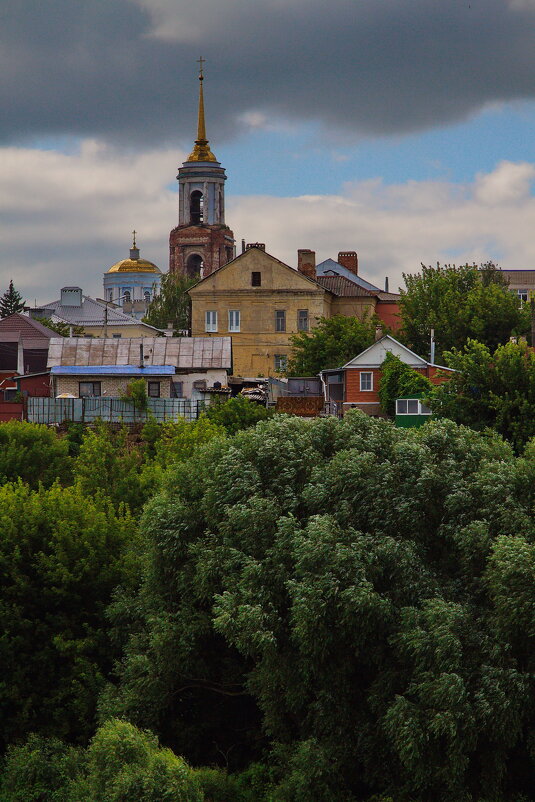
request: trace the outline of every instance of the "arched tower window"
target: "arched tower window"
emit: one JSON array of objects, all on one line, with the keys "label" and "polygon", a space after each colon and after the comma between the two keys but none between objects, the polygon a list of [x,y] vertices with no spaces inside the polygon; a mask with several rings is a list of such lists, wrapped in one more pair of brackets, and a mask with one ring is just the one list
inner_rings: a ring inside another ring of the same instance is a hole
[{"label": "arched tower window", "polygon": [[198,190],[194,190],[190,196],[190,223],[193,225],[199,225],[203,223],[204,219],[204,202],[203,193]]},{"label": "arched tower window", "polygon": [[144,293],[144,300],[146,304],[150,304],[151,300],[151,294],[149,290],[145,290]]},{"label": "arched tower window", "polygon": [[200,277],[203,266],[203,260],[201,256],[197,254],[193,254],[188,257],[186,265],[186,273],[188,277],[193,278]]},{"label": "arched tower window", "polygon": [[131,291],[127,289],[126,288],[123,292],[123,302],[128,304],[131,303]]}]

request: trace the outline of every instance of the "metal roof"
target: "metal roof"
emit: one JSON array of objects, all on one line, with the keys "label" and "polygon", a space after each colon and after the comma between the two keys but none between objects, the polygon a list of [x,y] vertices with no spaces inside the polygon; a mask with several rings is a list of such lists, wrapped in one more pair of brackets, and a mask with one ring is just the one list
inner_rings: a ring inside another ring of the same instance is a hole
[{"label": "metal roof", "polygon": [[381,290],[377,287],[334,260],[330,258],[316,265],[316,277],[332,275],[345,277],[350,281],[360,286],[364,289],[371,290],[373,293]]},{"label": "metal roof", "polygon": [[50,371],[52,375],[80,375],[89,376],[98,375],[131,376],[135,375],[144,376],[162,376],[175,375],[175,367],[169,365],[141,367],[133,365],[124,365],[120,366],[114,365],[96,366],[89,365],[85,366],[53,366]]},{"label": "metal roof", "polygon": [[345,277],[340,275],[321,275],[315,280],[325,289],[337,296],[350,297],[375,297],[378,291],[373,291],[365,288]]},{"label": "metal roof", "polygon": [[[59,300],[46,304],[41,308],[46,310],[54,321],[66,322],[71,325],[88,326],[104,326],[106,304],[84,295],[81,306],[63,306]],[[157,331],[154,327],[125,314],[112,306],[108,304],[107,324],[115,326],[137,325],[145,327],[150,330]]]},{"label": "metal roof", "polygon": [[143,348],[143,366],[155,366],[170,365],[177,369],[201,369],[216,368],[231,369],[231,337],[147,337],[145,338],[59,338],[51,340],[48,355],[48,367],[63,366],[123,366],[140,364],[140,347]]}]

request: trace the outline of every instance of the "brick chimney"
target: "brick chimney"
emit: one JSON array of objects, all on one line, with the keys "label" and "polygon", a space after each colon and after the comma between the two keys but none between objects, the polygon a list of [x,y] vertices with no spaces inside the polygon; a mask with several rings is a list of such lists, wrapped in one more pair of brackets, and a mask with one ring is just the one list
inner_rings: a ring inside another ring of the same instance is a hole
[{"label": "brick chimney", "polygon": [[310,278],[314,280],[316,279],[316,252],[308,249],[298,249],[298,271]]},{"label": "brick chimney", "polygon": [[338,263],[346,268],[352,272],[353,274],[358,275],[358,256],[356,251],[344,251],[338,253]]},{"label": "brick chimney", "polygon": [[383,328],[381,324],[377,324],[375,328],[375,340],[376,342],[380,340],[384,336],[383,333]]}]

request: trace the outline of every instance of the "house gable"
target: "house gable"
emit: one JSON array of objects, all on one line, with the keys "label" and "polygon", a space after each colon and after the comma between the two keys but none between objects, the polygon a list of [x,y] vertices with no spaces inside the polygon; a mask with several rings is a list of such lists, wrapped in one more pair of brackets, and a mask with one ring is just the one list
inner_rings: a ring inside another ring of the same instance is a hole
[{"label": "house gable", "polygon": [[428,364],[426,360],[416,354],[389,335],[386,335],[344,365],[342,369],[360,368],[362,367],[379,368],[385,359],[387,351],[396,356],[404,363],[413,368],[426,368]]},{"label": "house gable", "polygon": [[[250,248],[233,260],[204,278],[190,289],[189,293],[192,297],[221,290],[233,292],[247,291],[259,294],[265,291],[283,291],[312,293],[321,296],[327,291],[316,282],[262,250],[258,248]],[[252,272],[261,274],[260,285],[252,286]]]}]

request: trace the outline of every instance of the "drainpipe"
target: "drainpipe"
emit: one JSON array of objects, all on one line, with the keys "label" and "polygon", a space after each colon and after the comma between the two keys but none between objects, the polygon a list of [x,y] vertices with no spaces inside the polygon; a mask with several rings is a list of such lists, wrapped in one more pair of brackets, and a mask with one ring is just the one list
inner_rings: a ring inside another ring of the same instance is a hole
[{"label": "drainpipe", "polygon": [[21,337],[18,341],[17,356],[17,372],[20,376],[24,374],[24,367],[23,346],[23,342]]}]

